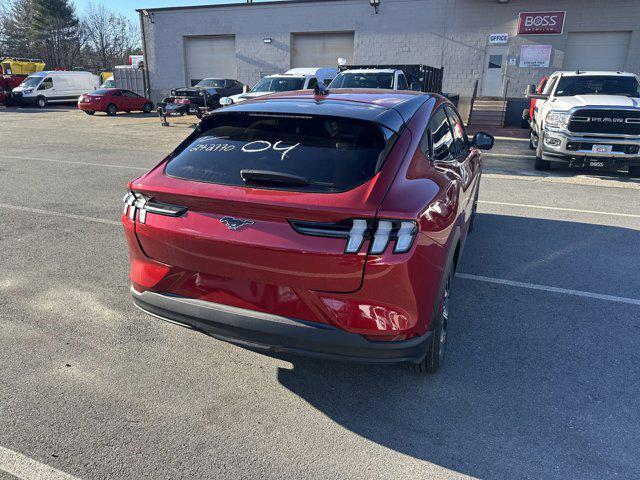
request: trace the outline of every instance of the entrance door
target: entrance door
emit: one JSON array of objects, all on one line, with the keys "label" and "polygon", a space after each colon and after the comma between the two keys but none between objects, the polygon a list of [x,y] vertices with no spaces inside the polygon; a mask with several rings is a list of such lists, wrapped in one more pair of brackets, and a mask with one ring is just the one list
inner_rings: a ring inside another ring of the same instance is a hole
[{"label": "entrance door", "polygon": [[504,70],[506,62],[506,46],[489,46],[486,50],[485,61],[482,85],[482,96],[489,97],[501,97],[503,94],[503,88]]}]

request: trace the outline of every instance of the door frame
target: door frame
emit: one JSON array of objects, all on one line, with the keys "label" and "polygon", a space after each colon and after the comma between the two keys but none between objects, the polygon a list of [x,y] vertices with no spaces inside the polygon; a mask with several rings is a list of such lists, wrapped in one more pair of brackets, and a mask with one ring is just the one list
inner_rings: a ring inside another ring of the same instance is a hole
[{"label": "door frame", "polygon": [[[483,69],[481,81],[480,96],[499,97],[503,97],[504,93],[508,52],[509,50],[508,45],[487,45],[485,49],[485,54],[483,62]],[[502,62],[500,76],[501,74],[501,85],[499,95],[487,95],[484,90],[485,88],[485,76],[488,70],[488,64],[489,56],[498,54],[497,52],[502,52]]]}]

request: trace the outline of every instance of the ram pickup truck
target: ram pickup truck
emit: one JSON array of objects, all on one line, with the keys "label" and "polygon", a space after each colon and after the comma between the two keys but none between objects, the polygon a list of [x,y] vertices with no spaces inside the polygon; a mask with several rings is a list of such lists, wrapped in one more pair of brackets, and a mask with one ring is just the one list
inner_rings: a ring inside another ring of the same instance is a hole
[{"label": "ram pickup truck", "polygon": [[622,72],[580,71],[569,72],[562,71],[551,74],[541,94],[535,92],[535,85],[529,85],[526,96],[537,100],[531,126],[531,146],[536,150],[535,169],[548,170],[553,162],[571,166],[599,168],[628,168],[630,176],[640,176],[640,81],[635,74]]}]

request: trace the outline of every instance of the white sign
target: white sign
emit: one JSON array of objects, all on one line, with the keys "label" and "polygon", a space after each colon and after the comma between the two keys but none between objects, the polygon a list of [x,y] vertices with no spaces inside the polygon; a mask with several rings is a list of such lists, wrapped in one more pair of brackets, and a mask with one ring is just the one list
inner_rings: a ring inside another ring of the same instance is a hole
[{"label": "white sign", "polygon": [[494,33],[489,36],[489,43],[492,44],[507,44],[508,42],[508,33]]},{"label": "white sign", "polygon": [[521,50],[519,66],[527,68],[534,67],[549,67],[552,49],[552,45],[522,45]]}]

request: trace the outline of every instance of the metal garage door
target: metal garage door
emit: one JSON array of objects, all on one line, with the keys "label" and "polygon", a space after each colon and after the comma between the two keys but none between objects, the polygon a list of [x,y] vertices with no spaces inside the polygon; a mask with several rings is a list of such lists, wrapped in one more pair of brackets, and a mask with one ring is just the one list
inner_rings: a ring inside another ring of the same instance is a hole
[{"label": "metal garage door", "polygon": [[291,53],[291,67],[337,67],[337,59],[340,57],[347,59],[347,64],[353,64],[354,38],[353,32],[346,33],[334,33],[292,34]]},{"label": "metal garage door", "polygon": [[625,64],[630,40],[631,32],[588,32],[584,33],[569,33],[563,68],[565,70],[623,70]]},{"label": "metal garage door", "polygon": [[191,86],[204,78],[212,77],[237,79],[235,40],[235,36],[212,36],[210,37],[187,37],[185,41],[185,48],[187,81]]}]

